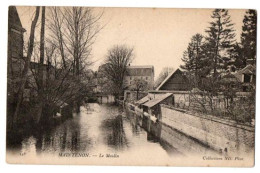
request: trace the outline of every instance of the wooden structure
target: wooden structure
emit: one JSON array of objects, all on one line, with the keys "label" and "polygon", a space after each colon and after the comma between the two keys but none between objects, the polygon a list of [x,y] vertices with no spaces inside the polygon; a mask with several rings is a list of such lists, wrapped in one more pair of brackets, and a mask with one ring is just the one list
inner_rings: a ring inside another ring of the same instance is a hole
[{"label": "wooden structure", "polygon": [[174,99],[173,98],[173,94],[171,93],[167,93],[165,94],[164,94],[157,98],[151,100],[143,104],[143,111],[149,114],[150,115],[154,116],[158,119],[160,119],[160,104],[172,105]]},{"label": "wooden structure", "polygon": [[188,79],[183,72],[179,69],[177,69],[177,70],[173,72],[169,75],[168,76],[156,89],[157,91],[159,90],[182,91],[186,91],[190,90],[190,85],[189,87]]}]

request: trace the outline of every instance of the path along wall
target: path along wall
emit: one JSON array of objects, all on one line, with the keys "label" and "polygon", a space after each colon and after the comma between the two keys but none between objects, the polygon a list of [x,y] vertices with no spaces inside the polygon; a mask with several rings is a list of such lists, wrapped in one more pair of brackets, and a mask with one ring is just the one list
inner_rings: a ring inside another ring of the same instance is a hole
[{"label": "path along wall", "polygon": [[167,105],[160,105],[162,117],[161,122],[166,125],[171,127],[193,138],[215,150],[222,152],[226,152],[228,155],[241,154],[252,154],[254,151],[254,140],[255,132],[254,127],[236,124],[234,121],[229,120],[225,120],[215,117],[208,115],[203,115],[193,114],[189,112],[171,107]]}]

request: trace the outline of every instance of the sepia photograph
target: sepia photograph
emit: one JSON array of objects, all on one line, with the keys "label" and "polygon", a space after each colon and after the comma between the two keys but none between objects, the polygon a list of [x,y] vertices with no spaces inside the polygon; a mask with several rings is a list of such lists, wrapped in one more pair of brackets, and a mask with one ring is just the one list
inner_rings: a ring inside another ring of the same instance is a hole
[{"label": "sepia photograph", "polygon": [[102,7],[73,6],[8,6],[7,82],[6,105],[6,162],[12,164],[104,165],[115,166],[178,166],[227,167],[253,167],[255,163],[256,72],[256,51],[257,13],[255,9],[240,9],[158,8]]}]

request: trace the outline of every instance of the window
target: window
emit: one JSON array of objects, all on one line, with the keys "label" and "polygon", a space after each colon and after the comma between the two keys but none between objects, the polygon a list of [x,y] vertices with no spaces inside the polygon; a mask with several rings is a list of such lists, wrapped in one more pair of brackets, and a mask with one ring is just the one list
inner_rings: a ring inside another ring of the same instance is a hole
[{"label": "window", "polygon": [[130,80],[132,80],[132,77],[130,77]]},{"label": "window", "polygon": [[146,80],[148,80],[148,77],[146,77]]},{"label": "window", "polygon": [[251,80],[251,76],[247,74],[244,74],[244,83],[249,83]]}]

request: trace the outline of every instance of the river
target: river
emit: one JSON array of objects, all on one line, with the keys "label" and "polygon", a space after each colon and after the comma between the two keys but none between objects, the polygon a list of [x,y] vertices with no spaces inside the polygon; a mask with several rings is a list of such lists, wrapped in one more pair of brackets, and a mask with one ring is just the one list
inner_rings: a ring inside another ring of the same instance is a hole
[{"label": "river", "polygon": [[99,157],[103,155],[107,156],[108,152],[112,157],[131,156],[142,155],[142,159],[159,158],[157,159],[184,156],[195,153],[207,154],[213,152],[209,148],[170,128],[159,123],[152,124],[151,128],[148,133],[145,124],[146,122],[141,120],[139,117],[132,113],[122,109],[121,107],[105,104],[92,103],[82,108],[79,114],[74,114],[72,118],[67,120],[61,124],[51,129],[47,129],[43,132],[27,136],[22,139],[16,150],[9,149],[9,151],[15,152],[21,155],[38,156],[54,155],[55,156],[64,156],[70,153],[86,153],[92,157]]}]

